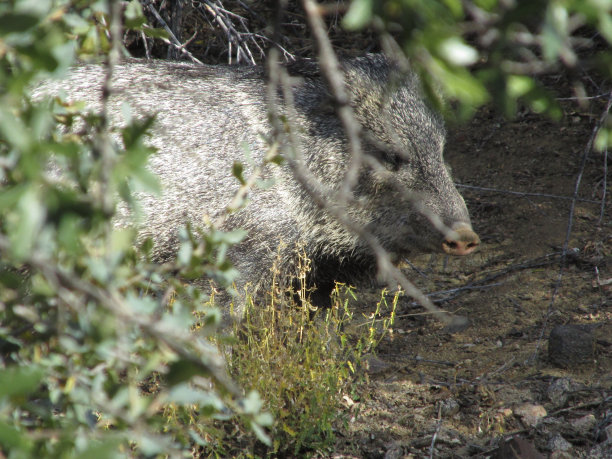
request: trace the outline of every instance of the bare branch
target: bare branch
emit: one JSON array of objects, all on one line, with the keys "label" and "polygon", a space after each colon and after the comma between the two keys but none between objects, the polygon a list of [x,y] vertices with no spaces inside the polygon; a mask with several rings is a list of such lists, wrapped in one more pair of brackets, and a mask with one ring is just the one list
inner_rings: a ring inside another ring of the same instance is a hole
[{"label": "bare branch", "polygon": [[314,0],[302,0],[303,6],[306,12],[308,21],[318,47],[319,64],[337,104],[336,110],[347,137],[348,143],[348,149],[351,155],[349,166],[346,171],[341,192],[337,198],[340,203],[346,203],[357,181],[358,173],[362,163],[361,144],[360,138],[361,126],[356,121],[350,104],[350,100],[345,87],[339,63],[332,48],[319,7]]},{"label": "bare branch", "polygon": [[594,203],[598,203],[601,201],[592,200],[583,198],[579,198],[572,196],[568,196],[556,195],[544,193],[526,192],[522,192],[486,187],[475,186],[455,183],[455,187],[479,191],[489,192],[496,193],[512,195],[523,197],[535,197],[555,199],[564,200],[573,200],[581,202]]},{"label": "bare branch", "polygon": [[192,55],[189,51],[185,49],[185,45],[181,44],[171,29],[157,11],[153,5],[150,0],[145,0],[145,5],[158,21],[164,28],[168,33],[172,40],[162,39],[165,43],[171,46],[173,46],[183,54],[187,56],[191,61],[200,64],[204,64]]}]

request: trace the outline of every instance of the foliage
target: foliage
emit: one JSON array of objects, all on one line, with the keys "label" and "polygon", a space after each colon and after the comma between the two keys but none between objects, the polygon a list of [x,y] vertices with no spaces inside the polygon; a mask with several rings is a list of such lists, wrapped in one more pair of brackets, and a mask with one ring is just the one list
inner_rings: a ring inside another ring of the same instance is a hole
[{"label": "foliage", "polygon": [[[206,443],[188,423],[170,423],[166,414],[167,406],[198,408],[198,421],[204,424],[220,417],[236,416],[254,428],[260,441],[269,442],[264,427],[270,423],[255,393],[244,396],[226,376],[223,360],[209,338],[216,336],[220,313],[209,305],[209,299],[199,290],[180,280],[208,275],[230,284],[237,273],[219,254],[242,237],[240,233],[224,234],[211,227],[204,230],[184,228],[181,252],[175,263],[160,266],[149,262],[150,241],[137,248],[134,231],[114,229],[111,223],[119,195],[125,206],[133,206],[131,190],[157,191],[156,181],[144,167],[152,151],[143,141],[153,120],[133,120],[123,129],[109,133],[103,115],[84,114],[79,106],[56,100],[31,100],[29,87],[40,79],[61,76],[77,57],[86,59],[108,51],[112,15],[106,2],[60,2],[16,0],[0,4],[0,367],[0,454],[4,457],[108,457],[138,455],[184,456],[194,443]],[[78,127],[78,134],[56,129],[57,123]],[[134,15],[139,9],[127,9],[135,26],[141,24]],[[197,334],[185,333],[198,324]]]},{"label": "foliage", "polygon": [[[470,116],[476,108],[491,99],[509,117],[515,116],[518,104],[524,104],[537,113],[545,112],[555,119],[561,116],[559,105],[537,77],[547,73],[558,72],[565,68],[574,77],[587,68],[598,68],[607,79],[612,75],[610,45],[612,41],[612,3],[608,0],[541,0],[528,2],[493,0],[388,0],[377,2],[370,0],[353,0],[343,22],[346,29],[357,30],[369,25],[395,38],[382,43],[388,50],[401,49],[421,73],[433,96],[439,87],[449,100],[457,102],[457,114],[463,117]],[[583,96],[587,93],[578,78],[573,78],[576,96]]]},{"label": "foliage", "polygon": [[[375,313],[364,321],[363,326],[353,326],[362,319],[356,317],[349,306],[356,298],[353,289],[339,283],[333,292],[331,307],[319,311],[310,304],[302,276],[297,277],[303,281],[297,293],[274,286],[270,291],[265,305],[248,303],[245,320],[235,331],[240,340],[232,346],[230,365],[232,373],[243,387],[255,389],[265,399],[265,408],[273,415],[274,423],[269,429],[274,442],[270,448],[246,448],[262,455],[292,457],[333,451],[336,430],[343,418],[342,399],[346,396],[356,400],[360,378],[365,376],[362,367],[365,354],[370,353],[393,324],[399,292],[394,295],[391,306],[387,304],[384,291]],[[233,432],[237,437],[243,433]]]},{"label": "foliage", "polygon": [[[118,204],[137,210],[132,190],[156,192],[158,183],[144,168],[151,151],[144,140],[153,120],[133,120],[122,130],[109,132],[104,117],[85,114],[78,104],[31,99],[31,87],[44,78],[60,78],[77,59],[92,60],[108,54],[112,45],[110,0],[7,0],[0,3],[0,455],[8,457],[46,457],[185,456],[194,447],[202,454],[222,454],[236,450],[227,441],[258,448],[265,454],[294,454],[331,447],[339,400],[363,352],[369,352],[379,339],[377,315],[368,324],[366,337],[356,339],[342,330],[351,314],[339,298],[321,321],[309,322],[309,310],[288,303],[285,292],[273,291],[266,307],[251,307],[230,359],[232,374],[246,394],[227,377],[215,342],[224,342],[217,329],[221,313],[212,306],[212,299],[186,281],[206,276],[229,286],[237,274],[224,256],[228,246],[241,240],[242,232],[225,234],[213,228],[185,228],[176,262],[160,265],[150,262],[150,240],[138,245],[131,229],[112,229],[111,220]],[[381,35],[381,49],[404,53],[423,78],[428,92],[435,99],[440,90],[460,118],[470,116],[477,107],[491,100],[510,117],[522,104],[555,117],[561,115],[556,100],[544,89],[539,77],[566,67],[574,75],[586,68],[597,68],[606,79],[611,77],[612,5],[611,0],[541,0],[530,2],[491,0],[353,0],[342,22],[346,30],[372,29]],[[148,26],[140,1],[130,0],[123,11],[124,26],[135,36],[167,42],[168,32]],[[611,144],[610,126],[600,130],[594,145],[603,150]],[[577,96],[588,94],[578,78],[571,81]],[[80,127],[78,136],[57,128],[57,124]],[[227,419],[240,419],[242,427],[228,428]],[[244,182],[237,164],[234,174]]]}]

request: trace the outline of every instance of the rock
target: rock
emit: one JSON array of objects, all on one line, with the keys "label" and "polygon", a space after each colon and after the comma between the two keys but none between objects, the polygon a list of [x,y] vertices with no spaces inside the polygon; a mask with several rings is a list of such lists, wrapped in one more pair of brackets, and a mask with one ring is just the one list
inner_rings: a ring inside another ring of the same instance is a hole
[{"label": "rock", "polygon": [[568,378],[560,378],[552,381],[549,386],[547,390],[547,394],[548,398],[556,408],[560,408],[565,406],[570,392],[572,388],[572,381]]},{"label": "rock", "polygon": [[570,425],[577,434],[581,436],[588,436],[597,424],[597,420],[593,414],[589,414],[580,418],[570,421]]},{"label": "rock", "polygon": [[388,447],[385,453],[384,458],[385,459],[400,459],[405,456],[404,455],[404,451],[402,446],[398,443],[393,443],[388,446]]},{"label": "rock", "polygon": [[564,452],[570,450],[573,445],[563,438],[560,434],[556,434],[549,440],[548,445],[548,449],[554,452],[560,451]]},{"label": "rock", "polygon": [[595,339],[592,331],[592,327],[574,324],[557,326],[550,333],[548,346],[549,358],[554,365],[564,368],[571,368],[577,365],[592,362],[595,354]]},{"label": "rock", "polygon": [[457,400],[451,398],[449,399],[441,400],[439,403],[440,412],[443,417],[450,417],[459,412],[460,406]]},{"label": "rock", "polygon": [[547,413],[544,407],[540,405],[535,405],[527,403],[518,406],[513,409],[515,416],[519,417],[525,426],[530,427],[535,427],[543,418],[547,416]]},{"label": "rock", "polygon": [[514,437],[507,442],[502,442],[497,450],[492,454],[491,459],[545,459],[545,456],[539,452],[531,441],[518,437]]},{"label": "rock", "polygon": [[565,451],[554,451],[550,454],[549,459],[575,459],[575,455],[569,452]]},{"label": "rock", "polygon": [[608,459],[612,458],[612,441],[606,441],[595,446],[588,451],[586,456],[590,459]]}]

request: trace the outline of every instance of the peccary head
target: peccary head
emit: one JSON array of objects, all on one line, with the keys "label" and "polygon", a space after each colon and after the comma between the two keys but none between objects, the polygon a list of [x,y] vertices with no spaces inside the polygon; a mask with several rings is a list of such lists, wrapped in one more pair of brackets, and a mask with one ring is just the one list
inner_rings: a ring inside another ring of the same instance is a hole
[{"label": "peccary head", "polygon": [[[443,158],[445,131],[442,118],[429,107],[422,95],[418,77],[412,73],[401,72],[398,67],[380,54],[343,61],[345,82],[356,118],[362,129],[362,148],[365,154],[378,160],[379,167],[363,166],[354,193],[359,205],[351,206],[349,211],[354,220],[365,226],[379,238],[385,248],[399,257],[409,253],[440,251],[455,255],[466,255],[474,251],[481,241],[472,229],[466,205],[455,187]],[[327,169],[322,176],[333,187],[343,178],[348,159],[326,158]],[[348,149],[344,143],[344,154]]]}]

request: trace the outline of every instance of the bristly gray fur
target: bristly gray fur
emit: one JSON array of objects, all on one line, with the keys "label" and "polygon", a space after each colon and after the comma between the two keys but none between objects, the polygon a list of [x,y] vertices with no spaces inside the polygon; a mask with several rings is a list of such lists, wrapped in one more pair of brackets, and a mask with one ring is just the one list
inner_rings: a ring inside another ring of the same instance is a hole
[{"label": "bristly gray fur", "polygon": [[[159,150],[149,161],[149,168],[159,176],[163,189],[161,196],[139,195],[144,215],[138,226],[140,239],[153,238],[155,259],[162,261],[174,258],[178,248],[178,230],[188,221],[195,227],[202,226],[205,216],[213,220],[223,214],[240,184],[230,172],[235,161],[248,165],[245,154],[245,144],[254,164],[260,164],[268,148],[265,140],[270,134],[264,70],[254,67],[202,66],[183,63],[128,61],[114,68],[110,111],[113,125],[122,125],[121,104],[129,103],[133,116],[157,115],[150,144]],[[421,195],[423,206],[450,227],[460,223],[471,229],[468,213],[462,198],[455,188],[443,161],[445,130],[440,116],[430,109],[421,95],[417,76],[403,74],[381,54],[343,61],[344,77],[356,118],[362,127],[364,152],[376,157],[385,167],[384,172],[362,167],[354,194],[356,201],[346,210],[356,223],[365,226],[378,237],[387,250],[399,257],[415,251],[439,251],[442,236],[423,215],[415,210],[408,193]],[[229,255],[241,274],[240,287],[250,283],[255,291],[265,285],[273,264],[278,257],[281,271],[290,274],[296,265],[296,247],[300,246],[312,261],[311,284],[320,287],[324,296],[336,280],[348,281],[357,277],[376,273],[376,261],[366,245],[314,204],[308,194],[294,179],[287,163],[279,166],[269,165],[266,173],[277,181],[270,189],[254,188],[249,192],[249,205],[225,219],[223,230],[243,228],[249,232],[246,240],[234,247]],[[301,78],[293,89],[296,116],[294,129],[298,133],[305,163],[324,184],[333,189],[339,188],[349,161],[346,137],[331,104],[327,88],[314,65],[292,65],[289,70]],[[54,94],[64,90],[71,100],[84,100],[94,110],[99,110],[104,69],[95,65],[83,65],[75,68],[66,80],[46,83],[37,88],[36,94]],[[122,208],[117,218],[117,225],[134,225],[129,214]]]}]

